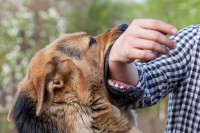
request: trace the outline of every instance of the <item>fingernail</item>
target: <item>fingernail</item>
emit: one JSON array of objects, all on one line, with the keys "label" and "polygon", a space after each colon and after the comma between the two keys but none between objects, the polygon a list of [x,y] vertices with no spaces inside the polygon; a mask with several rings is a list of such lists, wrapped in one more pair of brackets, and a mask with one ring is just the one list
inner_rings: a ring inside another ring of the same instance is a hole
[{"label": "fingernail", "polygon": [[173,46],[174,50],[176,47],[176,43],[174,41]]},{"label": "fingernail", "polygon": [[178,30],[175,28],[174,28],[170,31],[174,34],[177,34]]}]

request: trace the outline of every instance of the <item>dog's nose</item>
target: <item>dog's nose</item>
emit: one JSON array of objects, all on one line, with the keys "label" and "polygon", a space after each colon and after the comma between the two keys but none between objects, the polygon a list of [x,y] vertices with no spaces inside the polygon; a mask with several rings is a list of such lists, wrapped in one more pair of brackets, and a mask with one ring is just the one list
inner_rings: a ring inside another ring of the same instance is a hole
[{"label": "dog's nose", "polygon": [[124,31],[128,28],[128,25],[126,24],[122,24],[120,25],[119,26],[119,30]]}]

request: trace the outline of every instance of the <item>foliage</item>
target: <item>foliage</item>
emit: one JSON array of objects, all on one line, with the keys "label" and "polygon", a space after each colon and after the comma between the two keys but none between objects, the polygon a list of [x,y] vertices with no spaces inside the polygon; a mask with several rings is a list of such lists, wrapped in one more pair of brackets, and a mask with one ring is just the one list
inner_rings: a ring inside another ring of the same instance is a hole
[{"label": "foliage", "polygon": [[139,10],[139,13],[134,15],[133,16],[137,18],[149,18],[158,19],[171,24],[178,28],[179,29],[181,29],[190,25],[195,24],[199,24],[200,22],[198,18],[199,13],[200,15],[200,10],[199,5],[200,7],[200,1],[198,0],[146,0],[146,2],[140,5],[137,10]]},{"label": "foliage", "polygon": [[92,35],[96,35],[100,34],[104,32],[110,28],[114,26],[116,26],[122,23],[127,23],[128,21],[128,19],[132,19],[132,17],[125,15],[128,13],[127,11],[132,9],[135,5],[131,5],[131,7],[128,3],[120,2],[113,2],[110,0],[95,0],[90,4],[80,7],[77,9],[73,10],[69,13],[67,17],[71,26],[68,27],[68,32],[83,31],[87,32],[87,33]]},{"label": "foliage", "polygon": [[[59,14],[54,8],[50,8],[46,11],[40,11],[37,18],[35,13],[26,6],[23,6],[16,10],[16,12],[12,12],[6,11],[7,17],[6,15],[0,23],[1,27],[0,34],[1,37],[0,42],[0,83],[0,114],[5,114],[8,110],[10,106],[13,95],[16,90],[18,82],[23,78],[26,72],[29,60],[30,60],[32,55],[39,49],[43,47],[64,33],[66,29],[66,19],[59,15]],[[0,124],[1,128],[6,127],[10,127],[5,123]],[[36,23],[36,19],[38,19],[38,23]],[[5,118],[2,115],[1,118]],[[12,4],[8,2],[7,4]],[[37,24],[40,23],[40,25]]]}]

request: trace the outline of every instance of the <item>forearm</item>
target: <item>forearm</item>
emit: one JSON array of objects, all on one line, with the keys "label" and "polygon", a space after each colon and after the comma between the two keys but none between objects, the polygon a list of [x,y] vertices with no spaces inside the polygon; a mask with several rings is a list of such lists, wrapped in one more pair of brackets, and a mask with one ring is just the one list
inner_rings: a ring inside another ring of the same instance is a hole
[{"label": "forearm", "polygon": [[126,64],[125,63],[117,62],[109,61],[110,74],[109,72],[110,77],[109,78],[117,80],[125,83],[128,84],[135,86],[137,86],[138,80],[139,82],[139,77],[137,68],[134,63],[130,63]]},{"label": "forearm", "polygon": [[[134,20],[131,24],[127,29],[117,40],[114,44],[110,52],[109,59],[109,77],[117,87],[119,85],[114,80],[121,81],[120,84],[123,84],[122,88],[127,89],[133,88],[143,90],[146,92],[141,102],[138,106],[134,104],[132,104],[136,107],[142,107],[149,106],[153,103],[152,100],[151,93],[149,87],[147,83],[146,74],[141,72],[137,67],[135,63],[131,63],[136,59],[140,59],[148,61],[157,58],[157,55],[160,54],[166,55],[169,53],[169,49],[174,49],[176,46],[173,41],[166,36],[168,34],[176,34],[177,30],[172,26],[161,21],[155,20]],[[136,86],[140,81],[141,87]],[[134,95],[134,91],[133,93],[132,95]]]}]

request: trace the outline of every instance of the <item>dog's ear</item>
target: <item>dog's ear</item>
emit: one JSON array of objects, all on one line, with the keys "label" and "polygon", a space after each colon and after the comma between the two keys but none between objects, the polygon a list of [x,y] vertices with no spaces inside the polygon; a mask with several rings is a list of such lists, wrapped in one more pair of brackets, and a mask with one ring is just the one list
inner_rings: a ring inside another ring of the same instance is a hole
[{"label": "dog's ear", "polygon": [[50,63],[47,63],[44,68],[43,73],[42,73],[38,75],[36,76],[38,77],[33,77],[33,81],[34,87],[36,91],[37,101],[36,111],[36,115],[38,116],[51,105],[53,98],[53,81],[51,80],[48,81],[48,77],[50,73],[51,73],[54,68],[54,65]]},{"label": "dog's ear", "polygon": [[72,64],[73,64],[71,60],[67,60],[57,63],[47,63],[44,70],[43,74],[42,74],[33,81],[34,84],[36,89],[37,97],[36,115],[38,116],[42,113],[49,108],[52,103],[54,95],[54,89],[59,89],[63,88],[67,77],[69,76],[72,68]]},{"label": "dog's ear", "polygon": [[[30,75],[34,75],[30,77],[29,78],[29,74],[19,83],[17,92],[14,97],[12,105],[10,109],[7,117],[8,121],[12,121],[14,120],[13,113],[16,103],[19,99],[24,97],[20,97],[21,94],[26,95],[33,96],[37,103],[36,104],[36,115],[38,116],[42,113],[47,109],[49,108],[52,103],[54,95],[54,89],[56,89],[63,88],[66,82],[69,78],[70,74],[72,70],[73,62],[70,60],[63,60],[65,61],[50,62],[45,65],[44,69],[36,68],[37,69],[41,69],[38,71],[30,72]],[[34,96],[32,95],[33,93],[31,92],[36,92]]]}]

